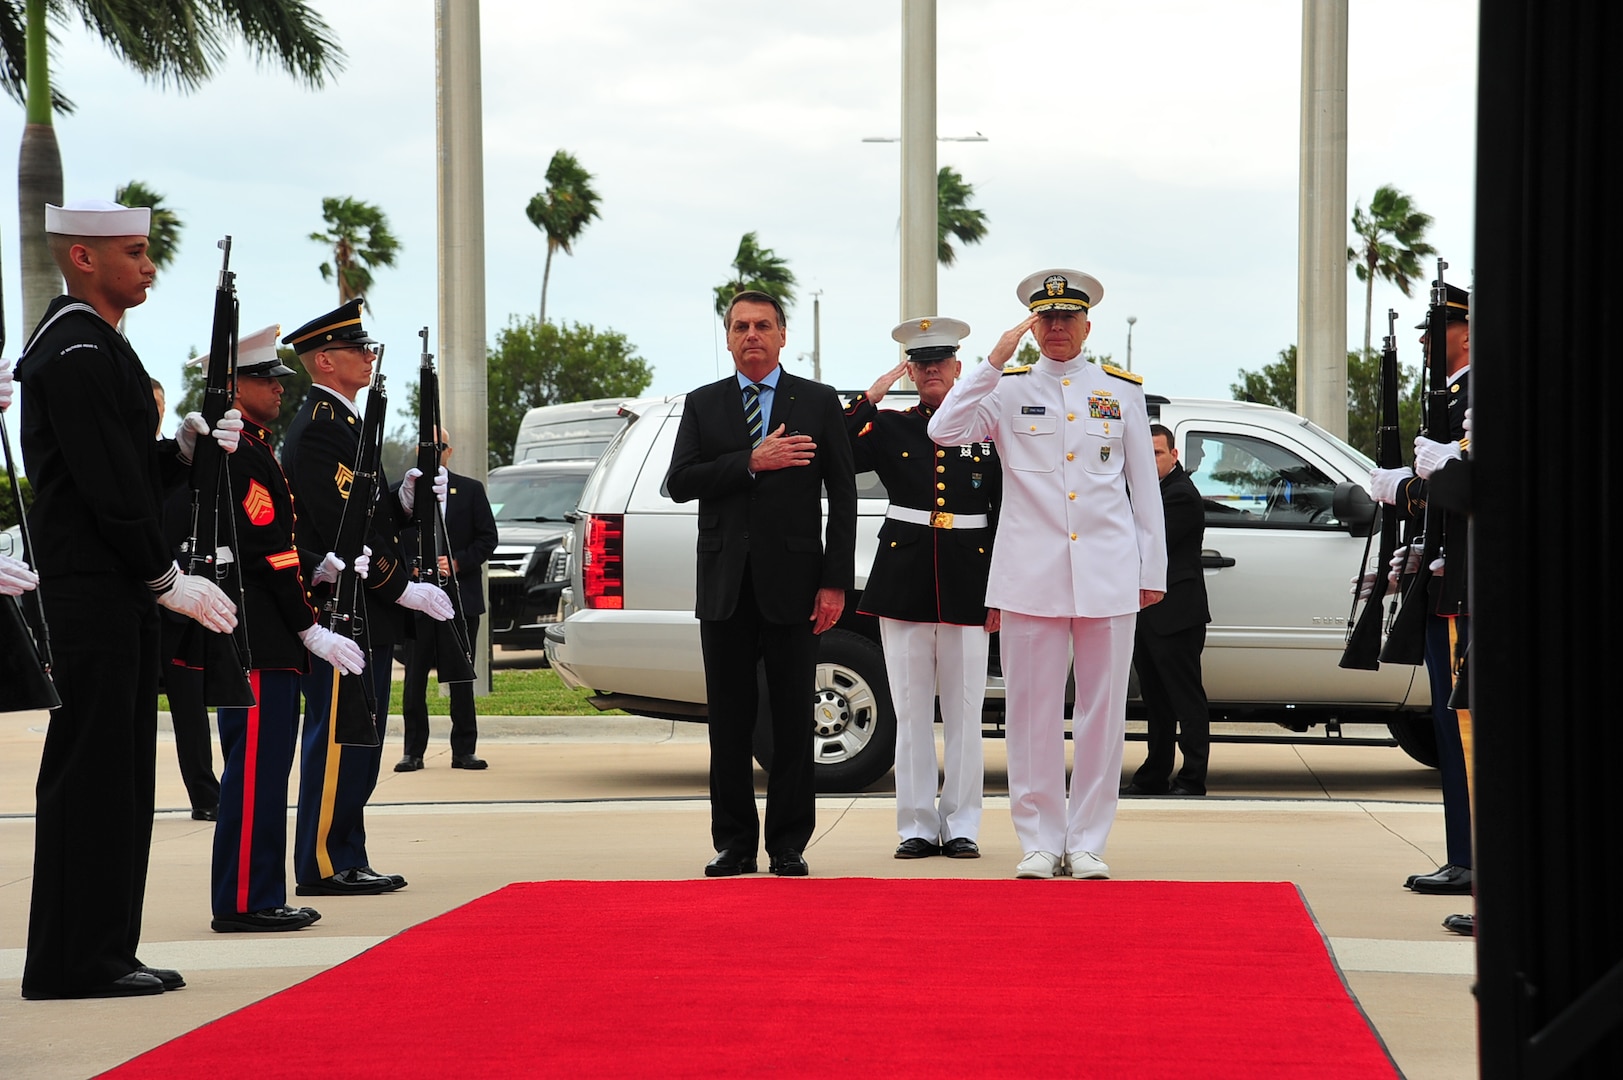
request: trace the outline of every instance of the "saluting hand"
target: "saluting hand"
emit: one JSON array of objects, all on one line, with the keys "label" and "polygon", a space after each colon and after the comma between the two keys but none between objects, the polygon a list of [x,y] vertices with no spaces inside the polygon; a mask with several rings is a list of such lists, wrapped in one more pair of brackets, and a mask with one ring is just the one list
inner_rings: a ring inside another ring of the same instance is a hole
[{"label": "saluting hand", "polygon": [[785,426],[781,424],[765,438],[751,453],[748,467],[752,473],[809,465],[815,457],[816,443],[810,436],[799,434],[785,434]]},{"label": "saluting hand", "polygon": [[904,360],[881,376],[869,389],[866,396],[871,403],[877,405],[900,378],[906,374],[907,362]]},{"label": "saluting hand", "polygon": [[1013,357],[1024,335],[1036,325],[1037,317],[1034,313],[1014,327],[1002,334],[988,356],[988,361],[995,367],[1001,370],[1009,359]]}]

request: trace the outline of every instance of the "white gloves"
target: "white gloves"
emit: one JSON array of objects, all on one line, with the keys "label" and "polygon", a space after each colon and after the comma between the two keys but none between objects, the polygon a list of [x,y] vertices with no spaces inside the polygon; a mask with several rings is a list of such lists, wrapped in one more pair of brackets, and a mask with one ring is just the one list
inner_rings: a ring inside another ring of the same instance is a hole
[{"label": "white gloves", "polygon": [[1373,569],[1360,576],[1355,576],[1350,579],[1350,592],[1361,602],[1369,600],[1373,595],[1375,583],[1379,573]]},{"label": "white gloves", "polygon": [[1463,423],[1463,439],[1468,442],[1470,440],[1472,431],[1472,409],[1468,407],[1465,412]]},{"label": "white gloves", "polygon": [[412,582],[407,585],[405,590],[397,601],[399,605],[411,610],[419,611],[438,621],[446,621],[454,616],[455,610],[448,595],[436,585],[420,582]]},{"label": "white gloves", "polygon": [[1389,585],[1394,589],[1400,588],[1400,577],[1407,575],[1412,575],[1418,571],[1421,554],[1421,542],[1418,537],[1414,543],[1397,547],[1390,562],[1388,577]]},{"label": "white gloves", "polygon": [[197,435],[202,432],[212,434],[221,449],[228,454],[236,452],[244,426],[239,409],[230,409],[223,415],[216,429],[210,433],[206,422],[199,412],[191,412],[184,417],[175,437],[180,449],[180,458],[189,463],[193,457]]},{"label": "white gloves", "polygon": [[156,598],[158,604],[170,610],[195,620],[210,630],[223,633],[232,631],[236,625],[236,606],[217,586],[201,577],[178,574],[171,588]]},{"label": "white gloves", "polygon": [[[333,552],[328,552],[316,570],[310,583],[312,588],[326,582],[336,582],[340,573],[345,569],[347,564]],[[369,570],[371,548],[363,544],[363,552],[355,561],[355,571],[362,580],[366,580]]]},{"label": "white gloves", "polygon": [[1395,506],[1397,486],[1403,481],[1413,476],[1413,471],[1405,467],[1397,469],[1386,469],[1376,468],[1370,472],[1370,494],[1375,501]]},{"label": "white gloves", "polygon": [[25,562],[6,556],[0,555],[0,596],[16,596],[37,586],[38,576]]},{"label": "white gloves", "polygon": [[[399,488],[398,497],[403,511],[408,514],[412,513],[415,503],[416,480],[423,475],[421,470],[414,468],[407,471]],[[442,510],[446,504],[448,492],[448,469],[442,465],[438,470],[433,485],[435,496]]]},{"label": "white gloves", "polygon": [[365,656],[361,648],[352,640],[317,624],[313,624],[298,635],[301,641],[312,655],[328,663],[345,674],[356,675],[363,673],[365,665]]},{"label": "white gloves", "polygon": [[1439,443],[1418,435],[1415,441],[1415,471],[1422,478],[1428,478],[1449,461],[1461,458],[1461,446],[1460,442]]},{"label": "white gloves", "polygon": [[4,411],[12,403],[14,392],[14,384],[11,360],[0,360],[0,411]]},{"label": "white gloves", "polygon": [[1429,568],[1434,575],[1440,576],[1444,573],[1445,565],[1445,558],[1440,556],[1431,563]]}]

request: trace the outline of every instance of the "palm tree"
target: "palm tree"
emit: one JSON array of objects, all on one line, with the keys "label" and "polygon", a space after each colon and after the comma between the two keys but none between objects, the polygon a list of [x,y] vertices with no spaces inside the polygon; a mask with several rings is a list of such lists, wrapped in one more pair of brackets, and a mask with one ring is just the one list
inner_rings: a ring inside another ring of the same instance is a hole
[{"label": "palm tree", "polygon": [[148,207],[152,210],[149,237],[148,257],[159,272],[173,264],[184,224],[174,210],[164,205],[165,196],[156,192],[138,180],[133,180],[115,190],[114,201],[122,205],[132,207]]},{"label": "palm tree", "polygon": [[376,206],[356,199],[327,197],[322,200],[323,219],[328,227],[327,232],[312,232],[308,239],[332,247],[334,261],[322,263],[319,268],[324,280],[337,280],[340,306],[357,297],[365,299],[373,282],[371,268],[378,266],[393,267],[400,245],[390,230],[386,215]]},{"label": "palm tree", "polygon": [[743,235],[731,266],[733,273],[728,280],[715,287],[715,304],[717,315],[724,318],[733,296],[742,291],[751,290],[761,291],[776,298],[784,308],[793,305],[795,276],[788,268],[786,260],[780,258],[770,249],[759,246],[756,232],[752,231]]},{"label": "palm tree", "polygon": [[572,255],[572,244],[591,221],[598,218],[597,204],[599,196],[590,185],[593,175],[587,172],[571,154],[561,149],[555,152],[546,172],[547,189],[533,196],[525,210],[530,222],[547,235],[547,251],[540,303],[540,323],[545,323],[546,297],[553,254],[559,250]]},{"label": "palm tree", "polygon": [[1435,248],[1425,241],[1424,235],[1434,219],[1416,209],[1410,197],[1390,185],[1382,185],[1375,191],[1367,217],[1356,201],[1352,221],[1353,231],[1361,242],[1361,248],[1348,247],[1348,261],[1354,263],[1357,278],[1366,284],[1366,295],[1363,356],[1370,352],[1373,289],[1377,276],[1396,285],[1406,298],[1412,296],[1412,280],[1424,274],[1419,259],[1435,253]]},{"label": "palm tree", "polygon": [[965,244],[981,242],[987,231],[986,214],[980,210],[970,208],[968,204],[974,193],[974,187],[965,181],[961,174],[949,166],[942,166],[938,173],[938,262],[945,267],[954,265],[957,254],[949,239],[949,234]]},{"label": "palm tree", "polygon": [[18,194],[25,321],[31,326],[62,285],[44,234],[44,204],[62,202],[63,184],[60,152],[52,124],[53,110],[71,111],[72,103],[53,86],[49,74],[50,19],[65,26],[76,18],[120,59],[149,81],[191,92],[213,77],[234,43],[241,40],[260,63],[274,63],[314,88],[341,70],[344,56],[328,26],[305,0],[0,0],[0,87],[27,108],[18,165]]}]

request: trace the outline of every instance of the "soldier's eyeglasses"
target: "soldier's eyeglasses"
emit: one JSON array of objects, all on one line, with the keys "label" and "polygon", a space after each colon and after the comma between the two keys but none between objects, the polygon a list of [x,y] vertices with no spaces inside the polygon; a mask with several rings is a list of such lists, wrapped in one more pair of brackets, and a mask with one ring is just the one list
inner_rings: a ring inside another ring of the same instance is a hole
[{"label": "soldier's eyeglasses", "polygon": [[342,346],[331,347],[323,351],[331,352],[336,351],[359,351],[364,352],[375,358],[377,354],[376,347],[370,346],[346,345]]}]

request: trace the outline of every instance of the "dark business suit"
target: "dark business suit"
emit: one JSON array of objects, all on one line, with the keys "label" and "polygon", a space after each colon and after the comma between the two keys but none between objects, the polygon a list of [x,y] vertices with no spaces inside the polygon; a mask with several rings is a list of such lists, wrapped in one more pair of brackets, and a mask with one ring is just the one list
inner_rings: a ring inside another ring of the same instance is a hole
[{"label": "dark business suit", "polygon": [[[470,642],[477,642],[480,615],[485,611],[481,568],[498,545],[498,530],[482,483],[450,471],[445,520],[449,554],[457,568],[456,584]],[[425,615],[415,615],[414,636],[409,643],[403,690],[404,754],[422,758],[430,738],[426,699],[429,671],[437,666],[439,625]],[[473,683],[461,682],[450,685],[451,721],[450,746],[454,757],[473,756],[478,739]],[[414,527],[401,532],[402,549],[409,560],[416,553],[417,531]]]},{"label": "dark business suit", "polygon": [[[716,850],[756,854],[761,828],[753,800],[752,736],[758,708],[756,661],[764,660],[773,730],[773,757],[768,780],[764,843],[769,856],[803,851],[812,834],[815,817],[812,742],[812,713],[817,642],[810,622],[818,589],[853,587],[856,510],[854,470],[840,402],[832,388],[781,372],[764,433],[783,428],[813,438],[817,454],[810,465],[750,474],[751,439],[746,428],[742,394],[736,373],[688,394],[665,484],[673,501],[698,500],[696,615],[700,618],[709,710],[713,844]],[[826,488],[829,507],[825,533],[820,500]]]},{"label": "dark business suit", "polygon": [[1140,610],[1136,626],[1134,661],[1148,717],[1148,750],[1146,760],[1134,776],[1133,784],[1153,792],[1166,791],[1174,759],[1174,739],[1183,755],[1183,764],[1173,783],[1180,789],[1204,795],[1209,751],[1209,712],[1201,676],[1201,655],[1210,618],[1201,560],[1204,528],[1204,505],[1199,492],[1180,463],[1175,463],[1159,485],[1166,525],[1167,561],[1167,592],[1162,601]]}]

